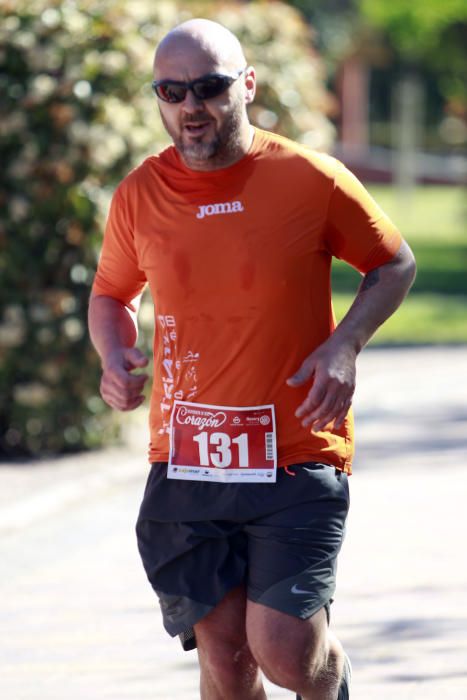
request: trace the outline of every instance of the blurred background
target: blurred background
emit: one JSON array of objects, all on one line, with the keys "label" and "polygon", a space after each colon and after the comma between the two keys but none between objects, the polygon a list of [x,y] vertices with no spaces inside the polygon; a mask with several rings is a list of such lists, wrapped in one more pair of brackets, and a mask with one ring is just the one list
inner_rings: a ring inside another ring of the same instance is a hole
[{"label": "blurred background", "polygon": [[[465,184],[466,174],[466,73],[467,5],[464,0],[308,0],[292,2],[183,2],[139,0],[0,0],[0,460],[6,461],[78,451],[116,442],[120,433],[119,419],[109,412],[98,395],[100,366],[86,333],[87,302],[98,257],[106,214],[113,189],[133,166],[168,143],[150,89],[152,58],[156,44],[171,27],[192,16],[204,16],[222,22],[238,36],[258,74],[258,96],[250,111],[252,123],[336,155],[362,179],[411,244],[418,260],[418,278],[408,300],[375,337],[372,345],[467,344],[467,248]],[[332,274],[337,317],[347,310],[360,277],[350,269],[337,263]],[[147,299],[141,310],[142,344],[149,347],[152,334],[152,307]]]}]

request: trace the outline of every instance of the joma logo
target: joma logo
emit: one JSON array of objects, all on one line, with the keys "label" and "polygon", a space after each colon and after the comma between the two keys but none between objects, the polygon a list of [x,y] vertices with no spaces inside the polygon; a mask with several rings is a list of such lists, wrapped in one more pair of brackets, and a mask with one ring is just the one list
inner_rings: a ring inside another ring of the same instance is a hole
[{"label": "joma logo", "polygon": [[206,205],[202,205],[198,207],[199,210],[196,216],[198,219],[202,219],[206,216],[210,216],[222,214],[227,214],[245,211],[243,205],[240,201],[234,201],[232,202],[218,203]]}]

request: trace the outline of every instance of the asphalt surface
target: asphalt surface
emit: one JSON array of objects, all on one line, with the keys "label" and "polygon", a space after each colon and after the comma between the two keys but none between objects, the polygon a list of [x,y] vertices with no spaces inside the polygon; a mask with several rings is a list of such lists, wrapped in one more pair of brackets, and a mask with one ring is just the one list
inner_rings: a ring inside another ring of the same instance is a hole
[{"label": "asphalt surface", "polygon": [[[357,451],[351,483],[351,507],[346,538],[339,562],[338,589],[332,613],[333,626],[353,662],[352,700],[459,700],[467,697],[467,572],[465,511],[467,502],[467,351],[465,347],[367,350],[359,358],[358,387],[354,401],[357,425]],[[140,700],[198,699],[197,653],[186,653],[163,630],[157,605],[140,563],[133,528],[147,473],[145,430],[136,416],[126,447],[32,464],[0,465],[0,697],[4,700]],[[293,698],[293,694],[267,683],[268,698]]]}]

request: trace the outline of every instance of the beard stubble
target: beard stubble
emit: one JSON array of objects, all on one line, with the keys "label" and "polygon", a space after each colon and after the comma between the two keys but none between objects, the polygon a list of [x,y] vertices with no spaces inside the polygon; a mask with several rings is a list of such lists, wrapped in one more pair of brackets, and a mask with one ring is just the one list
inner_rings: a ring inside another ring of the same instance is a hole
[{"label": "beard stubble", "polygon": [[185,143],[181,135],[184,122],[200,122],[212,119],[209,114],[201,113],[192,116],[181,121],[179,129],[175,134],[161,112],[161,118],[166,129],[186,164],[197,169],[204,164],[212,168],[220,167],[234,160],[241,147],[241,130],[243,103],[240,99],[235,102],[230,113],[226,115],[220,127],[216,131],[215,137],[204,143],[201,136],[198,142],[193,140],[189,143]]}]

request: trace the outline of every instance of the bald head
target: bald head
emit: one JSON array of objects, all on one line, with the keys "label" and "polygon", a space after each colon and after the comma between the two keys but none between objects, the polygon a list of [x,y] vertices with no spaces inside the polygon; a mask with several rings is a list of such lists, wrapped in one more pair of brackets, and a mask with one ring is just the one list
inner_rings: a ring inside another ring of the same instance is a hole
[{"label": "bald head", "polygon": [[169,32],[160,43],[156,51],[154,62],[154,70],[158,75],[161,64],[165,64],[169,61],[178,59],[187,60],[194,55],[203,56],[215,66],[217,70],[231,72],[246,66],[246,60],[240,43],[233,33],[218,23],[204,19],[192,19],[181,24]]},{"label": "bald head", "polygon": [[246,106],[254,99],[256,81],[254,68],[246,65],[245,57],[238,39],[222,25],[206,19],[192,19],[176,27],[165,36],[158,46],[154,61],[154,77],[157,83],[158,108],[165,127],[187,166],[195,170],[212,170],[230,165],[245,155],[252,141],[253,133],[249,123]]}]

